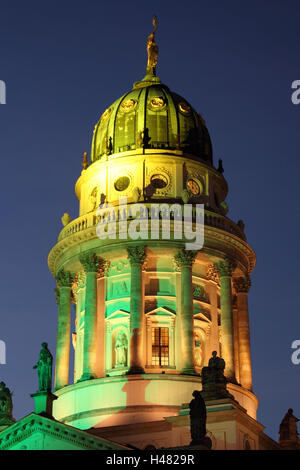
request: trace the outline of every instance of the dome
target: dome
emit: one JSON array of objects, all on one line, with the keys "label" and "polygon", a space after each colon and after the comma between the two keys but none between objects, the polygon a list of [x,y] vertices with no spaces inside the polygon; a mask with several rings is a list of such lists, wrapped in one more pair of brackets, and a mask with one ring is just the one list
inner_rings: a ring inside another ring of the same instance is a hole
[{"label": "dome", "polygon": [[142,149],[152,149],[177,150],[212,164],[212,147],[210,137],[203,119],[184,98],[173,92],[165,85],[161,83],[160,79],[152,74],[147,74],[143,80],[135,83],[132,90],[125,94],[105,110],[95,127],[91,152],[91,164],[103,156]]}]

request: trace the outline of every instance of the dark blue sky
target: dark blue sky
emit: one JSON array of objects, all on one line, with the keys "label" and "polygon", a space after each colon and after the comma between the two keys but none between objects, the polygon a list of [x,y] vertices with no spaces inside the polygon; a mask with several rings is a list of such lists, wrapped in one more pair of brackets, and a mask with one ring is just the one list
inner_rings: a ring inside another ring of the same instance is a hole
[{"label": "dark blue sky", "polygon": [[75,219],[78,209],[73,185],[81,172],[81,153],[90,150],[93,127],[104,110],[145,74],[146,56],[146,37],[151,32],[153,12],[158,16],[159,76],[172,90],[184,96],[206,120],[214,146],[214,162],[222,158],[229,189],[229,215],[233,220],[244,219],[248,241],[257,253],[257,265],[253,274],[250,294],[251,336],[255,391],[260,401],[258,418],[266,427],[266,432],[277,440],[279,423],[290,406],[300,418],[299,388],[300,367],[291,363],[291,342],[300,338],[299,305],[299,135],[300,107],[291,103],[291,82],[300,78],[300,44],[299,39],[300,3],[296,1],[168,1],[45,1],[6,1],[0,0],[0,78],[7,84],[7,105],[0,105],[1,209],[1,277],[0,338],[7,343],[7,365],[0,365],[0,376],[14,392],[14,414],[17,419],[33,410],[33,401],[29,396],[37,387],[36,372],[31,369],[37,359],[42,341],[48,341],[51,351],[55,351],[57,311],[53,290],[55,285],[45,259],[61,228],[60,216],[66,211]]}]

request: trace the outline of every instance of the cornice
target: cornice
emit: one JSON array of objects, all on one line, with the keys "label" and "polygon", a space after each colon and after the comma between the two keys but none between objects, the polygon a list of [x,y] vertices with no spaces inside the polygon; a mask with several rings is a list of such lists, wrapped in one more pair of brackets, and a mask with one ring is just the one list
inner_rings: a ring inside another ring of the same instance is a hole
[{"label": "cornice", "polygon": [[105,439],[99,438],[95,438],[86,432],[52,419],[32,413],[0,433],[0,449],[3,450],[8,449],[27,438],[34,432],[41,432],[48,435],[53,436],[61,440],[67,441],[83,449],[94,449],[98,448],[100,450],[119,449],[126,448],[121,445],[105,442]]},{"label": "cornice", "polygon": [[[249,246],[247,242],[234,235],[219,229],[205,226],[204,238],[205,242],[203,252],[211,250],[215,250],[221,254],[226,254],[234,258],[237,257],[245,266],[249,275],[253,270],[255,265],[256,259],[253,249]],[[97,240],[96,227],[94,226],[78,232],[77,232],[59,241],[51,250],[48,257],[48,265],[51,272],[55,277],[61,256],[75,246],[91,240]],[[98,239],[99,243],[98,249],[105,249],[108,251],[117,247],[121,247],[126,248],[127,240],[107,240],[103,241]],[[149,247],[157,245],[157,240],[139,240],[138,241]],[[178,246],[178,240],[166,240],[169,246]]]}]

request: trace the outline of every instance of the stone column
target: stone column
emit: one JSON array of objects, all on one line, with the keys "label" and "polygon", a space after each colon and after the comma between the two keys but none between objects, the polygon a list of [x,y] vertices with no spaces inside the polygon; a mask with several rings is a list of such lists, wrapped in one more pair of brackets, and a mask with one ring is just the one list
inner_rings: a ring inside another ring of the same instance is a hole
[{"label": "stone column", "polygon": [[80,261],[85,271],[86,277],[85,306],[84,329],[83,365],[83,371],[80,380],[81,381],[92,379],[96,377],[96,350],[97,328],[97,274],[99,270],[103,265],[104,261],[93,253],[86,253],[80,256]]},{"label": "stone column", "polygon": [[234,355],[233,330],[232,298],[231,283],[231,277],[234,267],[231,261],[226,258],[222,261],[215,263],[215,267],[218,272],[220,279],[220,290],[221,310],[222,352],[222,356],[225,361],[226,366],[225,369],[225,375],[228,380],[235,382]]},{"label": "stone column", "polygon": [[198,251],[181,249],[175,256],[175,260],[181,272],[181,328],[180,335],[181,333],[182,359],[182,374],[195,374],[194,363],[194,327],[193,304],[192,272],[192,266]]},{"label": "stone column", "polygon": [[97,327],[96,344],[97,342],[96,353],[97,360],[96,369],[97,377],[106,377],[105,367],[106,369],[105,362],[105,298],[106,300],[105,285],[106,282],[105,277],[110,263],[105,262],[101,267],[97,273]]},{"label": "stone column", "polygon": [[220,345],[219,324],[218,319],[219,315],[218,310],[218,286],[220,281],[219,276],[214,266],[209,264],[206,275],[208,280],[207,288],[210,301],[211,325],[210,344],[210,348],[206,357],[206,366],[213,351],[217,351],[217,354],[220,355]]},{"label": "stone column", "polygon": [[233,279],[236,292],[237,300],[238,324],[239,352],[240,376],[240,382],[242,386],[251,391],[252,389],[252,373],[251,362],[250,339],[250,334],[248,310],[248,294],[251,284],[250,280],[248,276]]},{"label": "stone column", "polygon": [[131,267],[131,282],[130,305],[130,366],[128,374],[137,374],[144,373],[143,360],[143,304],[142,281],[142,264],[146,257],[145,248],[142,246],[133,247],[127,248],[128,256]]},{"label": "stone column", "polygon": [[69,369],[71,322],[71,286],[75,275],[67,271],[61,270],[56,277],[56,280],[58,287],[55,292],[58,305],[58,315],[57,336],[56,351],[55,374],[55,391],[67,385],[69,381]]}]

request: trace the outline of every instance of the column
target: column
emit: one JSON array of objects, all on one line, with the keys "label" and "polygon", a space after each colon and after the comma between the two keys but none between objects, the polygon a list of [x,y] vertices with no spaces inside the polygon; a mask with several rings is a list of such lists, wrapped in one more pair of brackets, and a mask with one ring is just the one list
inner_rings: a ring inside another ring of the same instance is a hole
[{"label": "column", "polygon": [[225,361],[225,375],[228,380],[235,382],[234,363],[233,329],[232,301],[231,282],[231,277],[234,267],[231,261],[227,258],[214,265],[220,277],[220,289],[221,311],[222,351],[222,356]]},{"label": "column", "polygon": [[211,325],[210,343],[210,347],[206,359],[206,366],[208,363],[208,361],[211,356],[213,350],[217,351],[217,354],[220,355],[220,344],[218,315],[218,290],[217,286],[219,283],[219,277],[217,272],[213,265],[209,265],[207,271],[207,278],[209,281],[207,284],[207,288],[210,301]]},{"label": "column", "polygon": [[105,368],[106,370],[105,361],[105,301],[106,297],[105,288],[106,281],[105,280],[106,272],[108,268],[108,264],[104,263],[97,273],[97,327],[96,344],[97,342],[96,353],[97,360],[96,369],[96,377],[105,377],[106,375]]},{"label": "column", "polygon": [[240,383],[240,375],[239,354],[239,342],[238,321],[238,314],[236,302],[236,298],[234,302],[233,300],[232,308],[233,318],[233,334],[234,354],[235,375],[235,377],[238,383]]},{"label": "column", "polygon": [[86,276],[85,305],[84,328],[83,364],[83,372],[80,381],[92,379],[96,377],[96,349],[97,327],[97,273],[105,261],[99,258],[93,253],[86,253],[80,256],[80,261],[84,269]]},{"label": "column", "polygon": [[192,273],[192,266],[198,251],[181,249],[174,257],[177,264],[180,270],[181,274],[181,332],[180,330],[181,338],[182,367],[181,374],[195,374],[194,363],[194,328],[193,305]]},{"label": "column", "polygon": [[69,369],[71,320],[71,286],[74,278],[73,274],[67,271],[61,270],[56,277],[56,280],[58,287],[55,292],[58,305],[58,316],[57,335],[56,352],[55,375],[55,391],[67,385],[69,381]]},{"label": "column", "polygon": [[127,248],[128,256],[131,267],[131,283],[130,306],[130,368],[127,374],[135,374],[144,373],[143,360],[143,304],[142,281],[142,264],[146,256],[145,251],[145,247],[141,246]]},{"label": "column", "polygon": [[248,311],[248,294],[251,284],[250,280],[248,276],[233,279],[236,292],[237,300],[238,324],[239,352],[240,376],[240,382],[242,386],[251,391],[252,389],[252,374],[251,361],[250,338],[249,318]]}]

